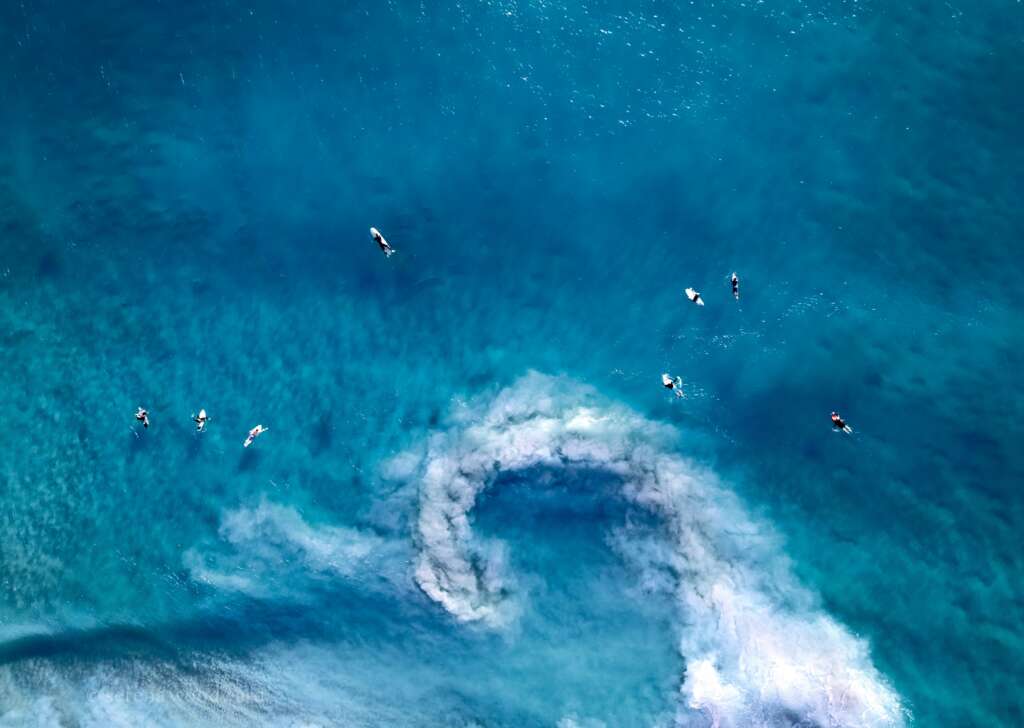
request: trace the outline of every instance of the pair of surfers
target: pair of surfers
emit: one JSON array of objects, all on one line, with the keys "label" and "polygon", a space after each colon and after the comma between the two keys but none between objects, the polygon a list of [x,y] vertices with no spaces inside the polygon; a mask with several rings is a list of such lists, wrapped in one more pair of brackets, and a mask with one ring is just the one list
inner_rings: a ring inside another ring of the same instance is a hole
[{"label": "pair of surfers", "polygon": [[[691,287],[685,289],[685,296],[693,303],[699,306],[703,306],[705,305],[700,293]],[[739,278],[735,272],[731,274],[730,281],[733,296],[737,300],[739,300]]]}]

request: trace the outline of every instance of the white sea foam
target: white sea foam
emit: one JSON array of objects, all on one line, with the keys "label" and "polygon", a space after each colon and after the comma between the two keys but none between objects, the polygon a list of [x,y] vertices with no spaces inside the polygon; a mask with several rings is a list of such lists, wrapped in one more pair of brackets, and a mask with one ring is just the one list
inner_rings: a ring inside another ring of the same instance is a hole
[{"label": "white sea foam", "polygon": [[[436,724],[432,717],[453,706],[435,701],[430,692],[436,690],[439,679],[423,670],[416,672],[414,681],[384,686],[394,679],[394,663],[380,661],[359,645],[345,651],[300,643],[267,645],[241,659],[229,657],[199,657],[185,665],[158,660],[127,657],[114,663],[84,662],[69,666],[42,660],[0,666],[0,726],[7,728],[48,728],[72,724],[81,728],[148,727],[175,728],[202,726],[226,728],[261,726],[373,728],[398,725],[420,728]],[[411,706],[423,709],[422,717]]]},{"label": "white sea foam", "polygon": [[906,717],[899,698],[870,661],[867,645],[821,610],[812,594],[798,583],[770,528],[750,517],[712,473],[675,453],[678,432],[617,405],[605,403],[589,388],[533,372],[492,399],[466,405],[453,414],[450,429],[431,437],[415,459],[407,452],[384,470],[418,482],[415,579],[424,592],[459,620],[501,629],[517,618],[519,597],[500,543],[482,541],[471,531],[470,514],[479,493],[493,483],[499,473],[536,467],[599,470],[620,476],[622,497],[659,515],[663,524],[658,540],[639,537],[629,525],[615,532],[611,540],[631,564],[637,564],[643,585],[671,591],[678,608],[681,653],[685,661],[677,725],[717,727],[803,725],[846,727],[903,725]]},{"label": "white sea foam", "polygon": [[264,498],[254,507],[241,507],[224,513],[219,531],[223,544],[231,548],[227,554],[218,550],[208,553],[195,548],[187,550],[182,560],[194,579],[220,589],[243,592],[253,596],[271,596],[270,582],[289,585],[287,578],[296,567],[311,577],[320,574],[348,577],[373,570],[378,577],[385,574],[380,568],[386,552],[393,550],[385,540],[373,534],[350,528],[327,525],[313,526],[306,522],[296,509],[271,502]]}]

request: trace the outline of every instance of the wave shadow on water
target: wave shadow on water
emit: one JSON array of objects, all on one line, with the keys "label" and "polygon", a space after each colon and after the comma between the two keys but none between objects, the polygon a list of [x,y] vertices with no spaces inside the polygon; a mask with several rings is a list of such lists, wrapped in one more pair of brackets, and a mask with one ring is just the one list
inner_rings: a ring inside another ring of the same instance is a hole
[{"label": "wave shadow on water", "polygon": [[262,455],[252,447],[242,449],[238,460],[238,464],[236,469],[238,473],[249,472],[256,468],[262,460]]},{"label": "wave shadow on water", "polygon": [[[28,635],[0,643],[0,665],[11,665],[30,660],[60,660],[103,661],[127,658],[153,658],[176,661],[194,653],[242,656],[271,643],[297,641],[332,644],[363,638],[366,634],[394,635],[401,625],[434,619],[427,610],[417,618],[409,609],[379,595],[367,594],[338,582],[298,600],[269,600],[239,596],[230,599],[230,610],[218,603],[214,609],[203,609],[186,618],[149,624],[114,623],[83,629],[70,629],[55,633]],[[423,630],[415,630],[406,637],[414,641]],[[338,604],[345,605],[339,615]]]},{"label": "wave shadow on water", "polygon": [[333,442],[333,433],[334,429],[328,412],[323,412],[313,426],[311,435],[312,439],[312,444],[311,451],[314,456],[318,456],[329,450]]}]

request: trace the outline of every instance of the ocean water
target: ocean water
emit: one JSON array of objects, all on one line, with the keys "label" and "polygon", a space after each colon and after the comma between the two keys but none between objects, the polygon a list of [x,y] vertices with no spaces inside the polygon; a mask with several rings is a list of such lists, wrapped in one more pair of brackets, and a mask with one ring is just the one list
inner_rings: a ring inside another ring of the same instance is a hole
[{"label": "ocean water", "polygon": [[[8,422],[0,447],[0,726],[847,726],[1021,726],[1024,722],[1022,401],[1016,376],[1024,368],[1022,308],[1024,8],[1019,2],[731,1],[653,2],[95,2],[30,0],[0,4],[0,404]],[[399,252],[385,260],[367,235],[376,225]],[[663,370],[686,380],[685,400],[659,386]],[[830,431],[833,408],[855,428],[848,438]],[[271,429],[247,450],[241,440],[257,422]],[[189,417],[202,406],[212,416],[201,436]],[[682,298],[686,285],[703,292],[703,309]],[[141,404],[153,423],[143,432],[131,416]],[[741,300],[731,299],[728,275],[740,274]]]}]

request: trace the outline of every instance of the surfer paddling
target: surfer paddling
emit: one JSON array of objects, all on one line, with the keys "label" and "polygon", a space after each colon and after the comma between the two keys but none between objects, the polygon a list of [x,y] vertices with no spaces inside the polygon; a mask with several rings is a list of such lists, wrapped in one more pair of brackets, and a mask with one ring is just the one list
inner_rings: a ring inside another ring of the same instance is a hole
[{"label": "surfer paddling", "polygon": [[734,271],[731,276],[731,282],[732,292],[735,299],[739,301],[739,280],[737,275]]},{"label": "surfer paddling", "polygon": [[384,238],[380,232],[374,227],[370,227],[370,233],[372,238],[378,245],[387,258],[391,257],[396,251]]},{"label": "surfer paddling", "polygon": [[692,288],[685,288],[685,294],[688,299],[692,302],[699,306],[705,306],[704,302],[698,292]]},{"label": "surfer paddling", "polygon": [[684,394],[682,389],[683,385],[683,381],[680,376],[672,377],[667,373],[662,373],[662,382],[664,387],[673,391],[676,397],[682,398]]},{"label": "surfer paddling", "polygon": [[264,432],[268,431],[269,428],[265,427],[261,424],[259,424],[250,430],[246,439],[244,442],[243,446],[247,448],[251,445],[258,436]]},{"label": "surfer paddling", "polygon": [[834,428],[847,434],[851,434],[852,430],[840,416],[834,411],[831,414],[831,418]]},{"label": "surfer paddling", "polygon": [[208,416],[205,409],[201,409],[198,415],[193,415],[193,420],[196,424],[196,428],[198,432],[203,432],[208,421]]},{"label": "surfer paddling", "polygon": [[143,424],[144,428],[148,428],[150,423],[148,415],[149,415],[148,411],[141,407],[140,406],[135,414],[135,419]]}]

